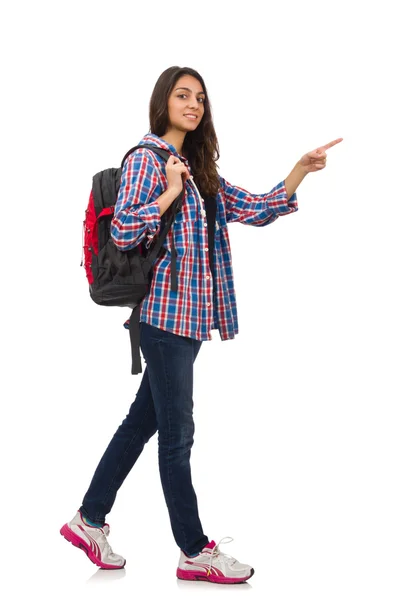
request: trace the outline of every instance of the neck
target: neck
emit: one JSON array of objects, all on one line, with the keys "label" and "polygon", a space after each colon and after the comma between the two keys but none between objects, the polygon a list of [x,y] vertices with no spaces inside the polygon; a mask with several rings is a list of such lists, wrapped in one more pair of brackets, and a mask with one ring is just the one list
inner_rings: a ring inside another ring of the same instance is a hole
[{"label": "neck", "polygon": [[185,137],[186,133],[182,131],[175,130],[171,131],[168,131],[165,135],[161,136],[161,139],[174,146],[178,154],[182,155],[182,150]]}]

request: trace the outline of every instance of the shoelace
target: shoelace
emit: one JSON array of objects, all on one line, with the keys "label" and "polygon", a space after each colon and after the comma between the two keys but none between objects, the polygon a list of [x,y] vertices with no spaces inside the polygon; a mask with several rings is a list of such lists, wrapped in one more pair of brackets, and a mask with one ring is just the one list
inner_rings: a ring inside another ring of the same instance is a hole
[{"label": "shoelace", "polygon": [[[207,576],[210,575],[212,568],[212,560],[221,554],[227,559],[228,559],[229,564],[232,564],[237,561],[231,556],[220,551],[219,549],[219,545],[223,543],[229,543],[233,541],[233,538],[227,536],[223,538],[222,538],[214,547],[211,552],[210,562],[210,566],[208,571],[207,572]],[[232,561],[234,562],[230,562],[230,560]]]},{"label": "shoelace", "polygon": [[[105,545],[106,544],[107,544],[109,549],[109,554],[114,554],[112,548],[109,543],[107,539],[108,535],[109,537],[110,529],[108,525],[106,528],[101,528],[102,532],[103,532],[101,537],[104,536]],[[103,541],[103,538],[102,539]]]}]

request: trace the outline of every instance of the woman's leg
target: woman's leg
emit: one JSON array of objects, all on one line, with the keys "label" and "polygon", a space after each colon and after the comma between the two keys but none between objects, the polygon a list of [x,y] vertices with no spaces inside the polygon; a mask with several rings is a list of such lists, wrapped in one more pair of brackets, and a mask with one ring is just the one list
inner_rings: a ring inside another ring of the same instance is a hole
[{"label": "woman's leg", "polygon": [[175,540],[180,549],[189,554],[199,552],[208,542],[208,538],[204,535],[198,512],[197,499],[191,480],[190,457],[194,433],[193,410],[193,364],[201,346],[202,342],[186,337],[173,334],[145,323],[141,323],[141,344],[147,367],[159,434],[159,465],[161,480]]},{"label": "woman's leg", "polygon": [[80,509],[83,515],[92,521],[99,524],[104,525],[106,515],[110,512],[116,497],[117,492],[141,453],[145,444],[157,430],[157,424],[149,382],[147,366],[142,378],[140,387],[126,417],[115,433],[98,465],[88,490],[85,495]]}]

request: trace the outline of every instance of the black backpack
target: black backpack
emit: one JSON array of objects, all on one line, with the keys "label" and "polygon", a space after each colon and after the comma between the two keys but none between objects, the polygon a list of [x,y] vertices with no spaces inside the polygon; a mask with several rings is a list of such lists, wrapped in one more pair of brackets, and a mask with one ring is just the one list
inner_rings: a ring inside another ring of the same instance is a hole
[{"label": "black backpack", "polygon": [[[160,232],[153,248],[148,250],[142,242],[131,250],[121,251],[115,245],[110,234],[110,229],[121,181],[122,168],[128,156],[138,148],[148,148],[167,161],[171,153],[152,145],[138,145],[128,151],[119,168],[108,168],[94,175],[92,188],[83,226],[84,230],[83,255],[90,295],[93,301],[99,305],[110,306],[128,307],[132,309],[129,324],[132,358],[132,374],[142,373],[140,353],[140,333],[139,324],[141,304],[149,290],[152,278],[152,267],[162,248],[163,242],[178,213],[181,209],[184,196],[184,188],[162,216]],[[177,292],[176,253],[172,235],[171,268],[171,290]]]}]

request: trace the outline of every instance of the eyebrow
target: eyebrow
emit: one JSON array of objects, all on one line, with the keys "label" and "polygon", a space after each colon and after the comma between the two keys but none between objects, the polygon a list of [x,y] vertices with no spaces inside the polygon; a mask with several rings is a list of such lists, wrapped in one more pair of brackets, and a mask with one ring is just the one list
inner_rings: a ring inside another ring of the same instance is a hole
[{"label": "eyebrow", "polygon": [[[182,90],[186,90],[190,92],[192,92],[192,90],[186,87],[179,87],[178,89],[177,87],[175,91],[182,89]],[[198,95],[203,94],[201,95],[205,95],[205,94],[202,90],[201,92],[198,92]]]}]

